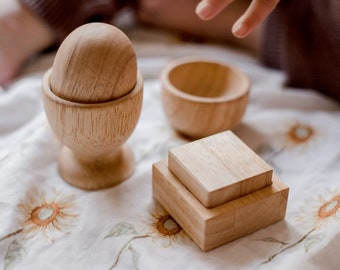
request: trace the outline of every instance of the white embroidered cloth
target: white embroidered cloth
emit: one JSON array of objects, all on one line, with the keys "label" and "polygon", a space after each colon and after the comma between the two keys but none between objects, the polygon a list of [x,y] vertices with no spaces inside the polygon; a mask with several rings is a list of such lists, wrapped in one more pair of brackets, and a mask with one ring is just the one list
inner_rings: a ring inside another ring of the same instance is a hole
[{"label": "white embroidered cloth", "polygon": [[[229,48],[205,44],[180,43],[169,37],[145,34],[132,36],[138,59],[138,66],[144,77],[144,96],[142,113],[136,129],[128,141],[136,156],[136,169],[132,177],[118,186],[98,191],[85,191],[69,185],[58,175],[57,160],[60,144],[50,129],[43,110],[40,85],[42,76],[52,63],[53,55],[41,57],[29,65],[24,74],[4,90],[0,89],[0,269],[6,270],[15,269],[75,269],[141,269],[184,269],[188,270],[227,269],[339,269],[340,229],[340,105],[311,90],[285,88],[283,73],[262,68],[253,57]],[[189,55],[203,55],[215,58],[237,67],[250,77],[252,84],[250,102],[242,123],[234,132],[274,168],[275,173],[290,189],[286,218],[282,221],[249,235],[205,253],[200,250],[162,208],[153,201],[151,187],[151,167],[153,163],[165,158],[170,147],[188,142],[172,130],[163,113],[160,98],[159,73],[168,60]]]}]

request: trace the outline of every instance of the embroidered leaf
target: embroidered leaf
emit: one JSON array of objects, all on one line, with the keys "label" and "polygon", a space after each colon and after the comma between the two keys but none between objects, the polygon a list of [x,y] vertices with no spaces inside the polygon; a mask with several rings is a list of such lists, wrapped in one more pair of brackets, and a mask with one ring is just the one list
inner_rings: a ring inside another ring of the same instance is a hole
[{"label": "embroidered leaf", "polygon": [[272,237],[268,237],[266,238],[255,240],[258,241],[267,242],[276,243],[280,243],[281,245],[285,245],[289,244],[280,240],[278,240]]},{"label": "embroidered leaf", "polygon": [[8,270],[12,268],[14,266],[21,261],[25,254],[26,253],[21,244],[19,243],[15,240],[13,240],[9,246],[7,252],[5,256],[4,263],[4,270]]},{"label": "embroidered leaf", "polygon": [[130,245],[128,250],[130,251],[132,255],[132,259],[136,270],[137,268],[138,270],[138,266],[140,255],[136,250],[137,249],[135,249]]},{"label": "embroidered leaf", "polygon": [[325,236],[325,234],[321,233],[308,238],[307,239],[305,242],[304,248],[305,246],[305,252],[307,252],[316,245],[322,241],[322,240]]},{"label": "embroidered leaf", "polygon": [[124,235],[132,234],[137,235],[137,232],[134,227],[130,224],[125,222],[121,222],[121,223],[116,224],[112,230],[103,238],[105,239],[111,237],[116,237]]}]

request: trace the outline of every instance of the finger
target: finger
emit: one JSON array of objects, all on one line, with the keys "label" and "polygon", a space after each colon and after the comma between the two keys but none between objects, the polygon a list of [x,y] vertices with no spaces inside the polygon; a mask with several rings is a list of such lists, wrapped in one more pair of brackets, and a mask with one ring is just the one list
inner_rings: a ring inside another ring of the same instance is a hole
[{"label": "finger", "polygon": [[279,1],[280,0],[253,0],[250,5],[246,11],[236,22],[233,26],[232,31],[235,36],[239,38],[245,37],[258,25],[265,20],[265,19],[275,8]]},{"label": "finger", "polygon": [[197,5],[195,13],[203,20],[208,20],[212,19],[231,3],[234,1],[232,0],[203,0]]}]

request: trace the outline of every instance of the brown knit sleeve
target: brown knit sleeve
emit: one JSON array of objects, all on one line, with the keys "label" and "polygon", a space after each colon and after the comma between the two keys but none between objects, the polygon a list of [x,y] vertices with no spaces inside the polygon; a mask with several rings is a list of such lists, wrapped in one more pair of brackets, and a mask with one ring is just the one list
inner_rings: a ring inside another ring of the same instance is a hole
[{"label": "brown knit sleeve", "polygon": [[267,20],[262,50],[262,61],[269,66],[282,68],[286,73],[288,86],[318,90],[324,94],[340,101],[340,18],[339,14],[340,6],[340,0],[315,0],[311,1],[299,0],[281,0],[276,10]]},{"label": "brown knit sleeve", "polygon": [[111,19],[115,12],[119,7],[120,4],[113,0],[20,0],[22,4],[39,17],[55,30],[56,33],[59,40],[61,40],[75,28],[87,22],[96,21],[107,22]]}]

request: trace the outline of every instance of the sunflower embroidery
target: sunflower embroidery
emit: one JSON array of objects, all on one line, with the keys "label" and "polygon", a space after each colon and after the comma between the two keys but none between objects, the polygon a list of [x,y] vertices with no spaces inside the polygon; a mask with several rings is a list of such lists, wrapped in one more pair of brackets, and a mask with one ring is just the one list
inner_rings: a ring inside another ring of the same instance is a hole
[{"label": "sunflower embroidery", "polygon": [[148,235],[154,240],[161,240],[162,244],[164,248],[170,247],[174,242],[183,244],[187,238],[187,235],[182,228],[159,204],[155,203],[149,211],[150,215],[150,219],[148,223],[150,224],[151,229]]},{"label": "sunflower embroidery", "polygon": [[285,145],[287,148],[291,148],[301,146],[305,146],[309,144],[312,140],[316,138],[317,133],[316,131],[311,125],[307,124],[299,123],[299,122],[290,126],[288,130],[286,132],[284,136],[285,136]]},{"label": "sunflower embroidery", "polygon": [[181,227],[177,223],[159,204],[155,202],[149,210],[150,215],[146,222],[148,226],[148,232],[145,234],[139,234],[132,224],[125,222],[121,222],[116,224],[110,232],[106,235],[104,239],[110,238],[114,238],[119,237],[125,235],[132,235],[132,237],[121,247],[115,260],[109,269],[117,267],[121,259],[121,255],[129,251],[132,256],[132,260],[136,269],[138,268],[138,264],[140,255],[137,249],[132,246],[132,241],[139,239],[147,238],[151,237],[152,241],[161,239],[162,244],[164,248],[170,247],[174,242],[178,243],[184,241],[187,237],[187,236]]},{"label": "sunflower embroidery", "polygon": [[323,196],[319,196],[311,199],[306,202],[306,206],[302,209],[302,213],[297,218],[298,222],[313,229],[318,229],[323,227],[336,220],[340,220],[340,191],[331,191]]},{"label": "sunflower embroidery", "polygon": [[37,234],[42,233],[47,239],[54,240],[57,233],[68,233],[73,225],[78,215],[76,212],[76,207],[72,196],[67,196],[53,189],[51,193],[47,194],[44,192],[40,192],[36,189],[31,192],[28,192],[25,197],[17,206],[19,213],[18,222],[22,227],[22,234],[27,238],[35,237]]},{"label": "sunflower embroidery", "polygon": [[321,228],[333,222],[333,221],[340,220],[340,191],[338,190],[329,192],[323,196],[318,196],[317,198],[313,198],[307,201],[304,208],[302,208],[302,212],[297,218],[298,224],[303,226],[307,228],[308,232],[303,235],[297,240],[290,244],[276,239],[272,237],[268,237],[261,240],[267,242],[281,243],[281,249],[277,252],[268,257],[268,259],[261,264],[265,264],[271,262],[274,258],[288,250],[295,247],[301,243],[304,243],[305,252],[307,252],[322,241],[325,237],[325,233],[320,231]]}]

